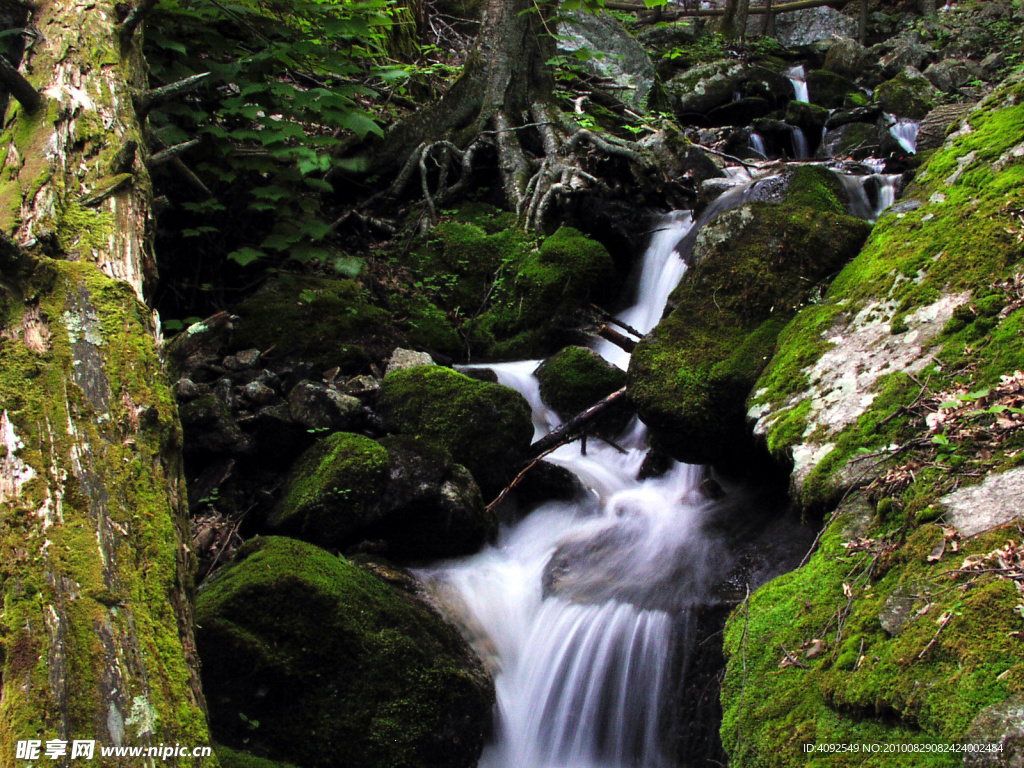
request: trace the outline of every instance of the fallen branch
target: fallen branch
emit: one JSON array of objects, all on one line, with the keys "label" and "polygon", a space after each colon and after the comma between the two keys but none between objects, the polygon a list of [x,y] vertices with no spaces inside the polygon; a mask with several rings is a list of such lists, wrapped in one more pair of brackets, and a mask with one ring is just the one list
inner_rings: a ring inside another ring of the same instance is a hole
[{"label": "fallen branch", "polygon": [[12,96],[19,102],[26,113],[33,114],[39,109],[42,103],[42,97],[40,93],[4,57],[0,55],[0,83],[4,84]]},{"label": "fallen branch", "polygon": [[642,339],[644,334],[633,327],[621,321],[605,309],[595,304],[591,303],[588,307],[598,314],[603,321],[607,323],[616,325],[634,336],[638,339]]},{"label": "fallen branch", "polygon": [[545,457],[561,446],[561,443],[550,448],[538,456],[516,475],[516,476],[500,493],[494,500],[487,505],[486,511],[489,512],[500,504],[515,487],[517,487],[529,471],[542,461]]},{"label": "fallen branch", "polygon": [[551,450],[571,441],[600,414],[616,403],[625,398],[628,389],[624,386],[571,419],[560,427],[531,445],[527,455],[532,456],[545,454]]}]

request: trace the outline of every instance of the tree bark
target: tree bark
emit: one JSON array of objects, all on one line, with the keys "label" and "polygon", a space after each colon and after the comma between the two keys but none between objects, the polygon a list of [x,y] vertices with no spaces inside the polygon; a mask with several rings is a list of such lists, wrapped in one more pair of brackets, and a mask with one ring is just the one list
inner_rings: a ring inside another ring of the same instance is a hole
[{"label": "tree bark", "polygon": [[[131,98],[147,89],[139,34],[122,38],[113,1],[101,0],[85,5],[69,0],[48,0],[37,5],[31,23],[40,33],[22,64],[23,73],[44,98],[32,115],[13,102],[8,108],[0,138],[0,236],[18,269],[0,276],[0,534],[4,609],[0,622],[4,645],[0,716],[0,766],[15,766],[16,741],[68,741],[67,753],[52,764],[68,766],[73,740],[95,740],[95,765],[122,765],[126,758],[100,757],[102,745],[203,747],[210,744],[190,622],[191,561],[176,407],[158,354],[155,317],[144,301],[145,284],[155,273],[150,244],[152,192],[143,157],[120,150],[131,143],[146,146]],[[216,766],[216,758],[169,757],[165,765]]]}]

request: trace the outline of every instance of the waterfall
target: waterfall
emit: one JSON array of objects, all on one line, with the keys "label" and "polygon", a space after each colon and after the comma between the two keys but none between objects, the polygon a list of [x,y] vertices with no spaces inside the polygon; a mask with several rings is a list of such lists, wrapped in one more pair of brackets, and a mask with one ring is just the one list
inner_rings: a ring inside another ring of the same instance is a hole
[{"label": "waterfall", "polygon": [[763,137],[758,132],[751,132],[749,136],[749,148],[763,158],[767,159],[767,148]]},{"label": "waterfall", "polygon": [[800,160],[809,158],[809,145],[804,131],[799,126],[790,126],[793,146],[794,158]]},{"label": "waterfall", "polygon": [[789,79],[793,86],[795,94],[795,100],[810,103],[808,86],[805,77],[805,71],[803,66],[796,66],[783,73]]},{"label": "waterfall", "polygon": [[[497,691],[496,738],[480,761],[485,768],[658,768],[669,764],[661,739],[667,689],[676,685],[692,640],[692,610],[704,601],[712,575],[730,566],[728,556],[700,528],[712,505],[699,490],[703,470],[676,462],[660,477],[637,480],[647,452],[646,432],[636,419],[612,445],[592,439],[585,456],[577,444],[564,445],[547,458],[574,473],[586,490],[574,502],[546,502],[523,519],[502,526],[497,544],[472,557],[440,564],[419,572],[494,671]],[[665,217],[655,229],[642,264],[635,303],[619,319],[644,333],[659,321],[668,296],[686,269],[677,246],[694,224],[688,213],[678,212]],[[492,365],[501,382],[520,391],[530,402],[538,435],[548,432],[558,421],[542,402],[533,372],[537,360]],[[601,343],[597,350],[619,365],[629,361],[622,349]]]},{"label": "waterfall", "polygon": [[916,154],[917,138],[920,127],[920,122],[908,119],[900,119],[896,120],[889,116],[893,121],[889,128],[890,133],[908,154]]},{"label": "waterfall", "polygon": [[835,172],[846,194],[851,214],[870,222],[875,222],[882,213],[895,202],[898,183],[901,177],[899,174],[883,174],[878,172],[867,175],[855,175],[847,173]]}]

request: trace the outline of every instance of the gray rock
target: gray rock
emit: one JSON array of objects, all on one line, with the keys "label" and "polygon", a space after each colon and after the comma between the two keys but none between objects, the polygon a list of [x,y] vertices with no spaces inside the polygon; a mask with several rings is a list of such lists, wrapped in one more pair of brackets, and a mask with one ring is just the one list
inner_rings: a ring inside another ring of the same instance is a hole
[{"label": "gray rock", "polygon": [[603,56],[593,55],[583,60],[582,65],[595,75],[613,80],[618,98],[638,111],[645,111],[648,107],[652,91],[657,81],[655,68],[643,46],[626,31],[619,22],[606,13],[593,14],[580,11],[571,13],[557,25],[559,52],[573,56],[579,51],[586,49],[594,53],[605,52]]},{"label": "gray rock", "polygon": [[[789,47],[808,46],[823,40],[829,40],[836,36],[852,38],[857,34],[857,23],[849,17],[827,6],[805,9],[776,15],[776,37],[783,46]],[[747,36],[755,36],[760,34],[764,18],[756,14],[748,18]]]},{"label": "gray rock", "polygon": [[192,456],[203,456],[242,455],[251,453],[255,447],[253,439],[242,431],[232,417],[227,405],[216,394],[208,393],[182,405],[179,411],[180,418],[185,435],[185,454]]},{"label": "gray rock", "polygon": [[257,379],[242,387],[242,393],[246,399],[253,403],[263,405],[270,403],[278,396],[274,390],[261,380]]},{"label": "gray rock", "polygon": [[914,608],[916,600],[908,590],[900,587],[887,598],[879,615],[879,621],[884,630],[892,636],[896,636],[900,634],[909,620],[914,616]]},{"label": "gray rock", "polygon": [[260,350],[256,349],[249,349],[240,351],[235,354],[235,357],[241,366],[248,368],[255,367],[259,361],[261,356]]},{"label": "gray rock", "polygon": [[897,38],[888,53],[881,57],[880,62],[883,71],[891,77],[896,75],[908,66],[921,69],[935,52],[930,46],[922,42],[916,33],[908,32]]},{"label": "gray rock", "polygon": [[370,375],[360,375],[350,379],[342,385],[342,389],[345,393],[361,399],[374,396],[380,388],[380,380]]},{"label": "gray rock", "polygon": [[731,59],[723,59],[705,64],[699,65],[675,76],[665,85],[666,89],[676,102],[676,111],[683,114],[690,113],[704,114],[714,108],[731,102],[735,94],[740,91],[746,78],[746,69],[742,62]]},{"label": "gray rock", "polygon": [[399,348],[394,350],[386,365],[386,375],[394,371],[407,369],[425,365],[434,365],[435,363],[433,359],[429,353]]},{"label": "gray rock", "polygon": [[362,403],[356,398],[342,394],[323,384],[315,383],[308,380],[302,380],[289,392],[288,399],[291,416],[295,421],[309,429],[319,429],[342,430],[352,428],[362,415]]},{"label": "gray rock", "polygon": [[878,86],[875,91],[875,98],[884,111],[899,117],[921,120],[936,106],[940,92],[918,70],[911,66],[906,66],[898,75]]},{"label": "gray rock", "polygon": [[835,40],[829,48],[824,63],[824,68],[842,76],[855,79],[861,76],[874,63],[875,58],[866,47],[850,37],[840,37]]},{"label": "gray rock", "polygon": [[928,67],[923,74],[933,85],[941,91],[948,94],[956,94],[962,86],[979,77],[980,73],[965,60],[959,59],[946,59]]},{"label": "gray rock", "polygon": [[195,399],[202,394],[201,389],[190,379],[186,377],[177,381],[174,386],[174,394],[179,402],[187,402]]},{"label": "gray rock", "polygon": [[965,754],[964,763],[965,768],[1024,768],[1024,693],[1018,693],[1003,702],[986,708],[975,718],[963,739],[964,744],[986,744],[998,746],[999,751],[970,751]]},{"label": "gray rock", "polygon": [[1006,59],[1005,54],[1001,51],[996,51],[989,54],[981,61],[980,65],[987,76],[991,76],[995,74],[1006,65]]},{"label": "gray rock", "polygon": [[971,536],[994,527],[1008,523],[1024,515],[1024,508],[1020,502],[1024,497],[1024,468],[1018,468],[1000,474],[990,475],[980,484],[960,489],[939,500],[946,506],[948,519],[964,536]]}]

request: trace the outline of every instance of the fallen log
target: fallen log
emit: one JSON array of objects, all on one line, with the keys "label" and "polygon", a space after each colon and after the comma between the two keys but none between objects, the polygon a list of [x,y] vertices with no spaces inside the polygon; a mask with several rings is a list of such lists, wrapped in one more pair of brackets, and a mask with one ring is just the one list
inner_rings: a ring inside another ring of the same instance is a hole
[{"label": "fallen log", "polygon": [[638,342],[611,328],[608,324],[602,324],[597,335],[622,349],[631,355]]}]

